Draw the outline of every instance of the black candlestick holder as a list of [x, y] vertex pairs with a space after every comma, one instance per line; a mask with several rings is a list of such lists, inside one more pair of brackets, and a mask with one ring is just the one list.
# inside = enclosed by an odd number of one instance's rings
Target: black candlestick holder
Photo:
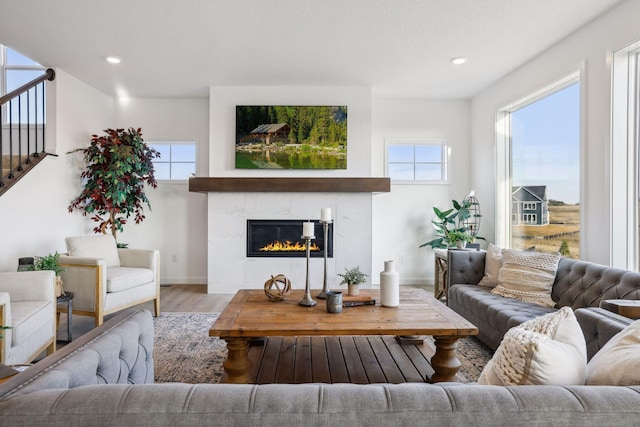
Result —
[[311, 240], [315, 238], [315, 236], [301, 236], [305, 240], [306, 248], [306, 278], [305, 293], [302, 300], [299, 301], [298, 304], [303, 306], [312, 307], [318, 303], [312, 299], [310, 292], [310, 272], [309, 268], [310, 252], [310, 244]]
[[329, 291], [327, 280], [327, 269], [328, 247], [328, 232], [329, 226], [332, 220], [324, 221], [319, 221], [323, 224], [324, 240], [324, 270], [323, 287], [321, 292], [317, 296], [317, 298], [322, 299], [326, 299]]

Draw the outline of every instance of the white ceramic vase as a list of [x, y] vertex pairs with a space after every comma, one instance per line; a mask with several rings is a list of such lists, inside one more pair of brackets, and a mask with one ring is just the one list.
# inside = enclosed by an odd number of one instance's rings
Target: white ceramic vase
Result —
[[380, 285], [381, 305], [388, 307], [395, 307], [399, 306], [399, 273], [395, 270], [394, 261], [390, 260], [384, 262], [384, 270], [380, 274]]

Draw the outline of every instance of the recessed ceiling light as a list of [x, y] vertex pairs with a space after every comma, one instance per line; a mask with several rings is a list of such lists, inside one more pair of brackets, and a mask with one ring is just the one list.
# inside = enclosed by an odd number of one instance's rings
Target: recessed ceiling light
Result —
[[113, 56], [109, 56], [105, 59], [110, 63], [115, 64], [119, 64], [121, 61], [121, 59], [117, 57]]
[[465, 57], [455, 57], [451, 59], [450, 58], [450, 62], [456, 65], [460, 65], [465, 63], [467, 62], [467, 58]]

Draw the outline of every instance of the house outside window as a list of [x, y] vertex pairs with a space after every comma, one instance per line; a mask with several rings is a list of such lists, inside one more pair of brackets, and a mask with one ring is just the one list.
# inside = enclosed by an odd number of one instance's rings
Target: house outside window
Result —
[[386, 140], [386, 174], [394, 184], [416, 184], [443, 183], [447, 182], [448, 151], [446, 142], [417, 140], [413, 141], [393, 140]]
[[[8, 47], [0, 45], [1, 90], [3, 95], [8, 93], [16, 89], [43, 74], [46, 68], [36, 62], [16, 51]], [[33, 121], [37, 117], [37, 123], [40, 124], [46, 121], [46, 111], [44, 118], [42, 110], [45, 100], [41, 91], [36, 89], [32, 89], [26, 94], [21, 95], [19, 109], [17, 102], [14, 102], [11, 109], [11, 123], [26, 122], [27, 112], [28, 107], [30, 111], [30, 120]], [[8, 122], [9, 109], [7, 106], [5, 115], [2, 119], [4, 124]], [[36, 110], [36, 100], [38, 108]]]
[[580, 97], [580, 72], [576, 72], [498, 111], [496, 133], [498, 148], [497, 153], [496, 244], [520, 250], [535, 247], [536, 251], [549, 252], [562, 251], [563, 255], [574, 258], [580, 258], [580, 224], [581, 218], [580, 195], [581, 144], [580, 125], [581, 110]]
[[156, 150], [160, 153], [160, 157], [153, 160], [156, 179], [166, 181], [185, 181], [196, 174], [196, 142], [175, 142], [147, 142], [148, 145]]

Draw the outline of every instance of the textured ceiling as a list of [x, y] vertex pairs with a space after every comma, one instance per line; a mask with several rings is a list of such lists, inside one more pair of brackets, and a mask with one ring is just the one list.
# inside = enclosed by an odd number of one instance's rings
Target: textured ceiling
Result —
[[[0, 0], [0, 42], [21, 52], [47, 66], [57, 67], [112, 96], [149, 97], [178, 97], [207, 96], [210, 85], [350, 85], [371, 86], [375, 96], [454, 98], [469, 98], [619, 2], [621, 0], [107, 0]], [[453, 66], [448, 59], [465, 55], [470, 59], [464, 66]], [[122, 63], [115, 66], [104, 61], [109, 54], [122, 58]]]

